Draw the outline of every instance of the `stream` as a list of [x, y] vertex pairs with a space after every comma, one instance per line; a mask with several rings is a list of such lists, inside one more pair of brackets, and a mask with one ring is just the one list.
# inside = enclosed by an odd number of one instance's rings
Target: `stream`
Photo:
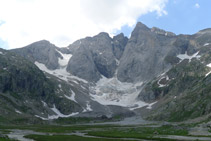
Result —
[[[34, 141], [33, 139], [29, 139], [24, 137], [24, 136], [32, 134], [39, 135], [75, 135], [83, 137], [95, 138], [112, 139], [130, 140], [144, 141], [146, 141], [142, 139], [130, 138], [117, 138], [103, 137], [99, 137], [87, 135], [87, 134], [82, 132], [68, 133], [53, 133], [53, 134], [37, 132], [30, 130], [24, 130], [14, 129], [8, 134], [6, 135], [11, 139], [13, 139], [21, 141]], [[157, 135], [153, 137], [162, 138], [172, 139], [181, 140], [190, 140], [188, 141], [196, 140], [207, 141], [211, 140], [211, 137], [201, 137], [185, 136], [169, 135]]]

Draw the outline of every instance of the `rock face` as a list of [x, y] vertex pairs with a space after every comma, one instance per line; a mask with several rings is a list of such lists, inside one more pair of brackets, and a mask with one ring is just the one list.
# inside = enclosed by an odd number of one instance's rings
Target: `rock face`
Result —
[[121, 58], [124, 51], [126, 45], [128, 41], [128, 38], [123, 35], [125, 34], [122, 33], [118, 35], [113, 37], [113, 46], [112, 47], [113, 53], [117, 60], [118, 59], [119, 60]]
[[33, 62], [37, 61], [44, 64], [50, 69], [57, 69], [59, 66], [58, 61], [58, 57], [62, 58], [62, 56], [56, 51], [57, 47], [49, 42], [50, 41], [43, 40], [31, 44], [27, 46], [20, 49], [16, 49], [12, 50], [14, 52]]
[[101, 33], [92, 38], [88, 37], [82, 40], [80, 40], [80, 43], [78, 49], [74, 52], [73, 56], [70, 60], [67, 67], [67, 71], [71, 73], [72, 74], [92, 82], [94, 82], [98, 81], [101, 77], [101, 75], [105, 76], [105, 77], [109, 78], [113, 77], [118, 64], [118, 60], [121, 56], [124, 50], [124, 47], [127, 42], [127, 38], [122, 34], [115, 36], [114, 39], [110, 38], [108, 34], [106, 33]]
[[165, 61], [165, 57], [169, 54], [170, 54], [172, 50], [175, 50], [174, 45], [173, 47], [172, 42], [177, 38], [173, 35], [169, 36], [165, 34], [158, 34], [153, 30], [152, 30], [141, 23], [138, 23], [135, 28], [131, 35], [131, 37], [128, 42], [125, 48], [123, 55], [120, 60], [120, 64], [118, 70], [118, 79], [121, 81], [131, 82], [140, 81], [146, 81], [151, 79], [156, 76], [171, 66], [166, 62]]
[[49, 95], [49, 94], [54, 92], [53, 85], [49, 82], [48, 81], [42, 71], [39, 70], [35, 65], [19, 56], [15, 54], [3, 50], [0, 52], [4, 52], [3, 55], [0, 55], [0, 71], [1, 69], [0, 78], [0, 92], [13, 92], [17, 94], [18, 96], [18, 93], [24, 93], [28, 94], [29, 97], [36, 97]]

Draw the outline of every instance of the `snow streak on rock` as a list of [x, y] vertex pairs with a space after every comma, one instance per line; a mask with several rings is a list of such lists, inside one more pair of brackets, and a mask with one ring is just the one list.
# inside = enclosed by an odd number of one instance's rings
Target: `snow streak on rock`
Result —
[[181, 62], [186, 59], [190, 60], [188, 61], [191, 62], [191, 59], [196, 58], [198, 59], [202, 56], [198, 55], [199, 51], [194, 54], [189, 56], [186, 51], [185, 54], [180, 54], [176, 56], [180, 59], [181, 59], [180, 62]]
[[84, 83], [89, 83], [85, 80], [72, 75], [66, 71], [66, 67], [58, 69], [53, 70], [49, 70], [45, 65], [36, 61], [35, 60], [35, 65], [41, 70], [45, 72], [55, 76], [58, 77], [58, 78], [63, 80], [67, 82], [73, 80], [75, 83], [75, 80], [80, 81]]
[[[204, 76], [207, 77], [210, 73], [211, 75], [211, 71], [210, 71]], [[211, 68], [211, 63], [206, 65], [208, 66], [207, 67]]]
[[75, 102], [78, 103], [75, 99], [75, 92], [71, 90], [71, 96], [64, 95], [66, 98]]

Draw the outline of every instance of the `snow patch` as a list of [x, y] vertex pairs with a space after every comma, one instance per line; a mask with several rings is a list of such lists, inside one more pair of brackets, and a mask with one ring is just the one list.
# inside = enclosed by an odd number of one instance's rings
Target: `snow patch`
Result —
[[145, 109], [152, 109], [152, 106], [158, 102], [156, 100], [155, 102], [148, 104], [147, 108]]
[[211, 63], [206, 65], [208, 66], [206, 67], [210, 67], [211, 69]]
[[77, 81], [73, 80], [70, 81], [74, 83], [76, 84], [79, 84]]
[[62, 67], [66, 67], [69, 61], [72, 56], [72, 54], [64, 54], [61, 52], [57, 50], [56, 51], [61, 55], [62, 55], [63, 58], [61, 59], [62, 58], [57, 58], [59, 59], [58, 62], [61, 68]]
[[68, 114], [70, 115], [65, 115], [60, 112], [56, 107], [54, 103], [53, 108], [50, 109], [57, 115], [48, 116], [48, 119], [56, 119], [60, 117], [69, 117], [79, 114], [79, 112]]
[[86, 110], [89, 111], [93, 111], [93, 109], [92, 109], [89, 101], [87, 101]]
[[15, 112], [19, 114], [22, 114], [22, 112], [18, 111], [20, 110], [15, 109]]
[[87, 81], [78, 77], [71, 75], [70, 74], [70, 73], [66, 71], [66, 67], [60, 68], [61, 69], [50, 70], [43, 64], [36, 61], [35, 62], [34, 64], [41, 70], [45, 72], [55, 76], [61, 79], [62, 80], [66, 81], [67, 82], [72, 79], [75, 79], [84, 83], [88, 83]]
[[169, 78], [167, 75], [162, 77], [158, 80], [157, 85], [158, 83], [159, 87], [163, 87], [168, 86], [166, 84], [162, 84], [159, 82], [163, 79], [166, 79], [168, 82]]
[[42, 116], [35, 115], [35, 117], [37, 117], [43, 120], [50, 120], [48, 118], [40, 117]]
[[71, 79], [74, 79], [80, 81], [84, 83], [88, 83], [89, 82], [85, 80], [76, 76], [70, 75], [72, 76], [67, 76]]
[[210, 43], [206, 43], [202, 46], [206, 46], [210, 45]]
[[75, 99], [75, 92], [71, 90], [71, 94], [72, 92], [71, 96], [64, 95], [66, 98], [75, 102], [78, 103]]
[[41, 101], [44, 107], [47, 107], [47, 104], [43, 101]]
[[0, 51], [0, 55], [1, 53], [3, 56], [3, 52]]
[[187, 53], [187, 52], [186, 50], [185, 54], [180, 54], [176, 56], [180, 59], [180, 63], [181, 62], [186, 59], [190, 60], [188, 61], [191, 62], [191, 59], [196, 58], [198, 59], [202, 56], [198, 55], [199, 51], [194, 54], [189, 56]]
[[120, 63], [120, 61], [119, 60], [115, 58], [116, 64], [118, 67]]
[[49, 116], [48, 114], [48, 118], [40, 117], [42, 116], [35, 115], [35, 117], [41, 118], [43, 120], [47, 120], [58, 119], [60, 117], [69, 117], [79, 114], [79, 112], [72, 113], [68, 115], [65, 115], [60, 112], [56, 107], [54, 103], [53, 108], [50, 109], [57, 115], [53, 115]]
[[[205, 65], [210, 68], [211, 68], [211, 63], [209, 64]], [[209, 72], [204, 76], [207, 77], [210, 73], [211, 75], [211, 71]]]

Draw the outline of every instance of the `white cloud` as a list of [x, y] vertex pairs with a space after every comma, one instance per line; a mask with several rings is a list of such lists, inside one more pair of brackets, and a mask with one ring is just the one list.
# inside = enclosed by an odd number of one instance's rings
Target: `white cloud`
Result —
[[159, 17], [168, 13], [163, 9], [168, 0], [0, 0], [0, 21], [5, 21], [0, 27], [0, 38], [5, 41], [8, 42], [9, 48], [21, 47], [38, 40], [46, 39], [55, 44], [59, 46], [66, 46], [78, 39], [83, 38], [87, 36], [92, 36], [104, 31], [114, 35], [116, 31], [121, 29], [121, 27], [126, 25], [130, 26], [134, 26], [136, 24], [138, 17], [139, 17], [150, 12], [156, 12]]
[[197, 2], [195, 5], [195, 8], [200, 8], [200, 6]]

